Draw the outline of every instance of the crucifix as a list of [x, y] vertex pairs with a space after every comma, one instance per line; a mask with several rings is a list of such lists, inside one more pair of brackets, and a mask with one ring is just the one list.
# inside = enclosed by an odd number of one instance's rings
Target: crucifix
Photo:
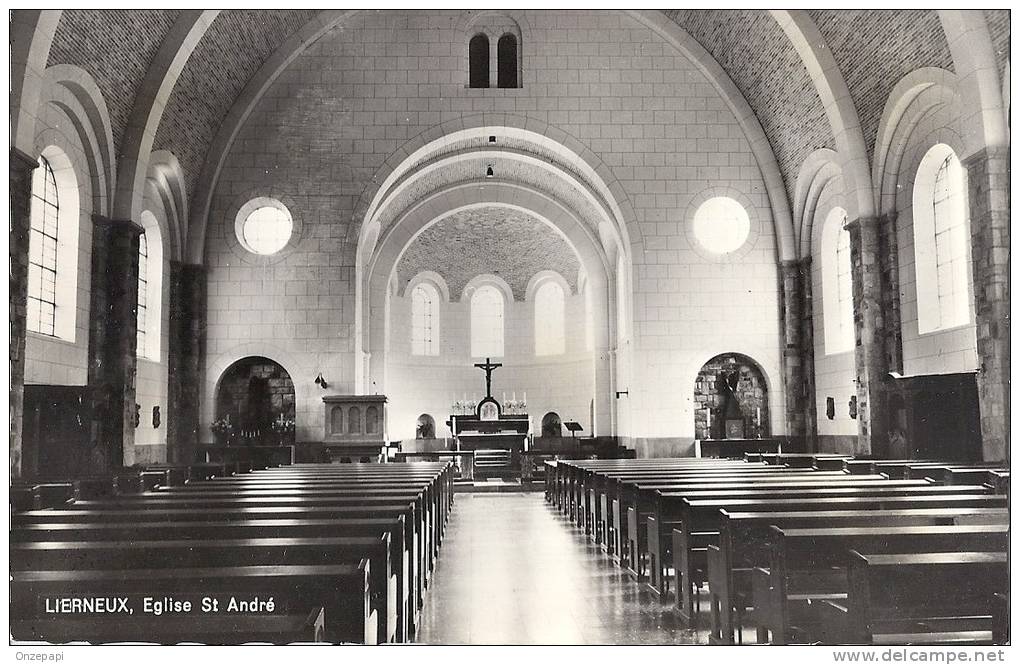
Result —
[[486, 372], [486, 398], [492, 398], [491, 389], [491, 376], [493, 370], [502, 366], [500, 363], [492, 363], [490, 358], [486, 358], [486, 363], [476, 363], [474, 366], [481, 369]]

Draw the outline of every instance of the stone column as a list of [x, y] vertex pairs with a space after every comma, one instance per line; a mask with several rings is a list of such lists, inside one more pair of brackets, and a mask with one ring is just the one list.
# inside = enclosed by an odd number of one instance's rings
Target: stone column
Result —
[[967, 159], [973, 277], [976, 320], [977, 352], [979, 363], [977, 381], [980, 409], [983, 460], [1001, 461], [1010, 459], [1009, 442], [1010, 403], [1009, 396], [1010, 368], [1010, 287], [1009, 283], [1010, 235], [1010, 204], [1009, 151], [1007, 147], [985, 148]]
[[865, 217], [849, 221], [846, 227], [850, 234], [855, 332], [856, 342], [855, 359], [857, 379], [858, 419], [859, 442], [855, 452], [883, 457], [888, 455], [888, 433], [889, 419], [887, 399], [888, 369], [886, 359], [886, 342], [887, 320], [882, 308], [884, 303], [881, 250], [881, 221], [875, 217]]
[[880, 261], [882, 280], [882, 310], [884, 317], [884, 350], [886, 361], [885, 369], [903, 374], [903, 356], [900, 281], [899, 276], [898, 237], [896, 231], [897, 214], [893, 212], [879, 217], [880, 239]]
[[787, 429], [789, 438], [795, 449], [813, 450], [815, 427], [814, 413], [813, 348], [805, 341], [805, 308], [810, 312], [810, 300], [811, 258], [788, 260], [780, 262], [784, 344], [783, 358]]
[[90, 467], [93, 472], [115, 469], [132, 460], [135, 430], [136, 403], [135, 399], [139, 238], [144, 229], [130, 221], [110, 219], [94, 216], [91, 276], [88, 382], [92, 409]]
[[167, 424], [168, 462], [182, 464], [196, 462], [200, 417], [200, 388], [203, 384], [201, 372], [204, 362], [206, 330], [207, 279], [205, 266], [171, 261], [170, 266], [168, 372], [169, 379]]
[[30, 231], [30, 218], [33, 171], [39, 165], [37, 160], [15, 148], [10, 149], [10, 195], [11, 199], [9, 252], [10, 258], [10, 290], [9, 294], [10, 318], [10, 412], [10, 470], [12, 479], [32, 474], [34, 469], [22, 469], [23, 419], [27, 301], [28, 263]]

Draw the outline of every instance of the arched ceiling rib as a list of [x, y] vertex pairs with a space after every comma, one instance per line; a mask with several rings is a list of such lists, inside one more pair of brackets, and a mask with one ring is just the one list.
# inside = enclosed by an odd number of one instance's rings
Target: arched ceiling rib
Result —
[[765, 131], [778, 162], [791, 199], [800, 165], [809, 154], [819, 148], [835, 146], [832, 133], [821, 102], [810, 76], [799, 56], [777, 23], [767, 12], [752, 10], [670, 10], [665, 13], [703, 46], [727, 72], [747, 100]]
[[62, 13], [50, 51], [47, 66], [58, 64], [73, 64], [81, 67], [91, 74], [102, 92], [109, 110], [115, 151], [119, 155], [123, 135], [139, 88], [158, 49], [180, 12], [176, 10], [67, 10]]
[[807, 12], [818, 27], [844, 76], [859, 116], [869, 159], [873, 159], [878, 127], [886, 103], [893, 88], [906, 74], [923, 67], [936, 67], [953, 71], [952, 58], [937, 13], [930, 10], [877, 11], [873, 10], [812, 10]]
[[564, 277], [575, 293], [580, 264], [576, 254], [564, 239], [543, 222], [524, 211], [498, 207], [483, 207], [459, 211], [423, 231], [409, 246], [398, 263], [399, 286], [401, 294], [412, 277], [423, 271], [435, 271], [444, 277], [450, 290], [451, 299], [459, 300], [467, 283], [478, 274], [496, 273], [512, 287], [515, 300], [524, 301], [529, 280], [541, 270], [552, 270]]
[[154, 148], [172, 151], [181, 162], [185, 174], [188, 196], [192, 195], [211, 141], [234, 101], [251, 77], [285, 39], [317, 14], [318, 10], [279, 10], [275, 11], [229, 10], [221, 12], [201, 41], [184, 70], [170, 98], [156, 137]]

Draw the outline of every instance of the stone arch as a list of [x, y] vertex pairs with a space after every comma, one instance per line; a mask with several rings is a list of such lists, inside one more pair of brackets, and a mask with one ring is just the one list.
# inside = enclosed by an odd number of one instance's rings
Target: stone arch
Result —
[[[569, 283], [559, 272], [552, 270], [543, 270], [532, 276], [527, 285], [525, 295], [525, 301], [530, 302], [534, 301], [535, 291], [547, 281], [555, 281], [563, 290], [566, 297], [572, 295], [572, 290]], [[581, 293], [581, 281], [579, 278], [578, 285], [578, 292]]]
[[817, 207], [826, 188], [836, 181], [841, 182], [842, 173], [837, 152], [824, 148], [815, 151], [806, 159], [800, 170], [795, 190], [795, 219], [799, 232], [799, 256], [803, 258], [811, 256], [814, 242]]
[[754, 438], [771, 436], [769, 390], [765, 373], [757, 362], [748, 356], [733, 351], [714, 356], [702, 365], [695, 380], [694, 395], [695, 439], [719, 438]]
[[215, 396], [216, 419], [229, 417], [240, 437], [251, 441], [268, 442], [277, 440], [272, 430], [272, 421], [278, 417], [294, 420], [296, 415], [296, 404], [294, 383], [291, 376], [281, 364], [265, 356], [246, 356], [230, 364], [218, 378]]
[[107, 215], [112, 195], [112, 188], [116, 173], [116, 164], [109, 112], [99, 87], [88, 72], [77, 66], [62, 64], [50, 67], [45, 71], [44, 88], [39, 101], [43, 104], [51, 104], [62, 111], [69, 119], [81, 142], [89, 167], [89, 177], [92, 184], [93, 214]]
[[34, 156], [33, 146], [37, 132], [36, 122], [50, 48], [60, 20], [62, 10], [19, 10], [11, 12], [10, 44], [11, 50], [10, 104], [13, 111], [10, 128], [12, 146], [27, 155]]
[[1003, 107], [1002, 89], [992, 41], [983, 12], [971, 10], [941, 9], [939, 15], [952, 57], [955, 71], [958, 77], [960, 95], [969, 102], [961, 114], [961, 125], [970, 128], [965, 137], [964, 151], [958, 154], [962, 161], [986, 147], [1008, 147], [1008, 135]]
[[170, 256], [175, 260], [181, 260], [184, 247], [188, 216], [188, 203], [183, 170], [176, 156], [167, 150], [154, 151], [150, 157], [146, 182], [153, 188], [161, 202], [166, 215], [168, 229], [165, 235], [170, 251]]
[[514, 302], [514, 298], [512, 290], [510, 286], [501, 276], [489, 273], [476, 276], [470, 280], [461, 293], [459, 300], [466, 303], [470, 301], [475, 291], [483, 286], [489, 285], [494, 287], [502, 294], [504, 301], [507, 306]]
[[900, 168], [906, 147], [919, 124], [927, 117], [942, 107], [959, 104], [958, 78], [951, 72], [937, 68], [922, 68], [907, 74], [893, 88], [886, 103], [877, 133], [872, 179], [875, 183], [876, 202], [879, 213], [887, 213], [895, 210], [896, 203], [897, 183], [901, 173]]
[[202, 10], [182, 13], [160, 46], [150, 65], [133, 106], [123, 137], [112, 211], [113, 216], [120, 219], [136, 219], [141, 210], [144, 183], [155, 138], [165, 107], [165, 103], [192, 53], [218, 14], [220, 10]]
[[875, 209], [868, 155], [860, 122], [853, 100], [841, 71], [817, 26], [805, 10], [792, 11], [770, 10], [773, 16], [799, 55], [811, 77], [829, 120], [842, 168], [849, 214], [851, 219], [874, 216]]
[[437, 272], [425, 270], [418, 273], [410, 279], [404, 289], [403, 293], [404, 297], [410, 297], [417, 285], [421, 283], [430, 283], [437, 291], [445, 302], [451, 302], [451, 296], [448, 284], [444, 278]]

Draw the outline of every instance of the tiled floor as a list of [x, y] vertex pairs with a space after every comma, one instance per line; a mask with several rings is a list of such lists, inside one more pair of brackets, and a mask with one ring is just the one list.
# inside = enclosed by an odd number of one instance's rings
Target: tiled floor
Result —
[[427, 591], [418, 642], [432, 644], [691, 644], [705, 641], [705, 635], [682, 628], [670, 609], [644, 591], [594, 546], [587, 544], [574, 527], [545, 502], [542, 493], [505, 493], [497, 494], [458, 494], [440, 555], [432, 587]]

